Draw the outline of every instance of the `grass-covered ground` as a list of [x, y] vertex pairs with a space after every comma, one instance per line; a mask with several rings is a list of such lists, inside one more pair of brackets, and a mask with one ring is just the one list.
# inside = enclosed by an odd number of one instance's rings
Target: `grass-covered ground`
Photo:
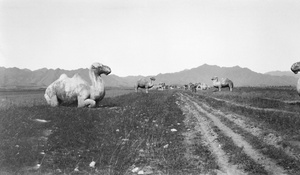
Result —
[[[175, 97], [172, 92], [150, 92], [149, 94], [143, 93], [131, 93], [117, 97], [105, 98], [101, 103], [99, 108], [91, 109], [86, 108], [80, 109], [73, 107], [63, 107], [53, 108], [43, 104], [35, 104], [32, 106], [27, 106], [13, 105], [4, 109], [0, 110], [0, 165], [2, 173], [6, 172], [14, 174], [30, 174], [49, 173], [58, 174], [62, 173], [121, 174], [130, 174], [135, 167], [137, 171], [159, 172], [170, 174], [181, 174], [180, 172], [190, 166], [184, 156], [185, 149], [182, 141], [183, 137], [181, 133], [185, 130], [183, 123], [184, 118], [182, 113], [175, 103]], [[45, 123], [36, 121], [36, 119], [49, 121]]]
[[292, 112], [300, 112], [300, 98], [297, 93], [295, 87], [242, 87], [238, 87], [233, 90], [230, 94], [227, 89], [224, 89], [220, 92], [216, 92], [212, 93], [212, 91], [203, 91], [200, 93], [205, 95], [234, 102], [243, 105], [248, 105], [253, 107], [277, 109], [280, 110], [286, 110]]
[[[204, 109], [219, 118], [221, 122], [243, 137], [258, 152], [275, 160], [286, 170], [297, 173], [300, 168], [298, 165], [299, 161], [285, 155], [284, 148], [293, 148], [292, 152], [299, 153], [300, 146], [293, 146], [300, 143], [300, 113], [299, 98], [294, 88], [235, 88], [233, 92], [226, 90], [219, 92], [215, 92], [211, 89], [207, 91], [200, 91], [195, 94], [188, 91], [151, 91], [147, 94], [143, 92], [135, 93], [133, 89], [109, 89], [104, 99], [97, 108], [82, 108], [61, 106], [54, 108], [47, 105], [43, 97], [44, 91], [12, 91], [0, 92], [0, 174], [118, 174], [136, 174], [140, 173], [149, 174], [194, 174], [207, 173], [216, 174], [220, 168], [210, 147], [202, 142], [203, 133], [199, 130], [195, 116], [209, 119], [205, 113], [199, 111], [200, 108], [187, 108], [195, 111], [181, 111], [179, 94], [187, 94], [201, 106], [205, 104], [209, 107]], [[263, 166], [243, 152], [243, 148], [238, 146], [219, 127], [213, 127], [214, 132], [218, 134], [216, 141], [220, 142], [220, 147], [229, 157], [229, 163], [236, 164], [250, 174], [260, 173], [267, 174]], [[265, 128], [264, 134], [277, 134], [283, 139], [274, 146], [269, 145], [256, 135], [250, 134], [243, 127], [239, 126], [231, 120], [224, 118], [228, 115], [240, 115], [260, 128]]]

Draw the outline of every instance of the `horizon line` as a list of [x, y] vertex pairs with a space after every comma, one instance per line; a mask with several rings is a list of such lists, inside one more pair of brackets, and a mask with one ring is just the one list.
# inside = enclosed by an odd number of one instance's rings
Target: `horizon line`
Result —
[[[178, 73], [179, 72], [191, 70], [199, 67], [207, 65], [208, 66], [216, 66], [222, 68], [235, 68], [233, 67], [245, 68], [257, 73], [265, 74], [271, 72], [288, 72], [290, 71], [277, 70], [269, 71], [262, 73], [263, 72], [258, 72], [254, 71], [251, 69], [247, 67], [242, 67], [238, 65], [232, 66], [225, 66], [213, 65], [205, 63], [201, 65], [196, 67], [190, 68], [188, 68], [174, 72], [158, 73], [155, 75], [128, 75], [122, 76], [115, 74], [110, 74], [113, 75], [120, 77], [138, 76], [148, 77], [149, 76], [156, 76], [162, 74]], [[51, 70], [60, 70], [71, 71], [75, 71], [81, 69], [90, 69], [88, 68], [81, 68], [73, 69], [55, 68], [47, 68], [45, 67], [36, 69], [24, 68], [15, 67], [10, 67], [0, 66], [0, 68], [11, 69], [16, 68], [22, 70], [28, 70], [33, 72], [36, 71], [44, 69]]]

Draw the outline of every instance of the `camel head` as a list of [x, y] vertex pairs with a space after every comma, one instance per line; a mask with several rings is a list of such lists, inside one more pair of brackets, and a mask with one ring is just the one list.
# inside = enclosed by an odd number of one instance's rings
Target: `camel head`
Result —
[[291, 71], [295, 73], [293, 74], [297, 74], [300, 70], [300, 62], [298, 62], [294, 63], [291, 67]]
[[100, 63], [93, 63], [91, 66], [90, 70], [94, 72], [96, 74], [94, 75], [101, 76], [101, 74], [103, 74], [107, 75], [111, 73], [111, 71], [110, 67], [107, 66]]
[[162, 82], [158, 84], [161, 86], [165, 86], [166, 84]]
[[155, 81], [156, 80], [155, 77], [151, 77], [150, 79], [151, 81]]
[[219, 77], [215, 76], [210, 79], [212, 80], [217, 80], [218, 82], [218, 78]]

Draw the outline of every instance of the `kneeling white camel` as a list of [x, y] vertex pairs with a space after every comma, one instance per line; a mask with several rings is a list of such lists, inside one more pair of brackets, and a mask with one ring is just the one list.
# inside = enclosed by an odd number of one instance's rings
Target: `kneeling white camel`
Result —
[[219, 81], [217, 76], [215, 76], [211, 79], [213, 82], [213, 87], [218, 88], [219, 91], [221, 91], [221, 88], [225, 87], [229, 87], [229, 90], [232, 91], [233, 89], [233, 83], [230, 79], [226, 78], [225, 79], [223, 78], [222, 77], [221, 81]]
[[105, 95], [104, 83], [101, 77], [101, 74], [105, 74], [107, 75], [111, 73], [111, 69], [109, 67], [99, 63], [95, 63], [91, 65], [89, 72], [89, 76], [93, 85], [89, 84], [84, 80], [76, 73], [71, 79], [66, 74], [62, 74], [58, 79], [48, 86], [45, 92], [44, 96], [48, 104], [54, 107], [63, 104], [71, 104], [77, 101], [78, 103], [78, 107], [84, 107], [86, 106], [91, 107], [95, 107], [97, 103], [103, 99]]

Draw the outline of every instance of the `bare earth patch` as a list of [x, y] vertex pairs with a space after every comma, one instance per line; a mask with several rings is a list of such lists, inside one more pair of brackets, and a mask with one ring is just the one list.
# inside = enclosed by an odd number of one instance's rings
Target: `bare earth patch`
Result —
[[229, 159], [225, 152], [221, 149], [220, 148], [220, 144], [217, 140], [218, 134], [213, 131], [212, 127], [212, 123], [206, 118], [200, 115], [200, 114], [195, 107], [191, 102], [188, 97], [181, 95], [180, 98], [183, 102], [182, 106], [182, 110], [186, 113], [186, 117], [189, 118], [193, 116], [197, 119], [196, 121], [195, 128], [197, 132], [201, 133], [201, 139], [203, 144], [208, 146], [209, 147], [211, 152], [215, 157], [218, 165], [219, 165], [220, 169], [214, 171], [218, 174], [245, 174], [242, 170], [238, 169], [236, 165], [229, 163]]
[[289, 111], [281, 110], [279, 110], [271, 108], [266, 108], [254, 107], [252, 106], [239, 104], [231, 101], [221, 99], [213, 97], [210, 97], [218, 101], [222, 101], [230, 104], [235, 106], [244, 107], [250, 109], [264, 111], [278, 112], [282, 113], [293, 114], [297, 114], [299, 113]]
[[231, 114], [233, 113], [226, 114], [218, 110], [213, 109], [206, 104], [204, 103], [200, 103], [201, 107], [207, 111], [209, 111], [213, 114], [218, 116], [223, 117], [233, 122], [237, 125], [242, 128], [246, 131], [250, 133], [254, 136], [261, 138], [266, 144], [271, 145], [279, 149], [282, 149], [288, 155], [295, 158], [300, 159], [300, 155], [296, 152], [290, 146], [284, 145], [282, 143], [284, 139], [275, 131], [271, 129], [267, 128], [262, 125], [258, 125], [258, 124], [248, 119], [244, 116], [236, 114]]
[[[258, 164], [262, 165], [266, 171], [270, 174], [276, 174], [280, 175], [283, 174], [287, 174], [287, 171], [282, 167], [278, 165], [276, 161], [266, 156], [256, 149], [249, 143], [245, 140], [241, 134], [235, 132], [234, 130], [222, 123], [218, 116], [219, 115], [226, 116], [222, 114], [210, 111], [214, 109], [210, 109], [207, 105], [203, 107], [196, 99], [188, 95], [184, 94], [180, 94], [179, 97], [182, 102], [182, 109], [187, 114], [185, 116], [192, 115], [197, 118], [198, 122], [198, 127], [194, 127], [201, 133], [201, 138], [204, 144], [208, 144], [210, 146], [212, 154], [214, 154], [218, 163], [220, 167], [220, 171], [217, 171], [217, 174], [247, 174], [246, 170], [239, 169], [237, 165], [233, 165], [228, 161], [229, 159], [226, 152], [221, 149], [220, 143], [217, 142], [218, 134], [213, 131], [213, 127], [217, 127], [221, 133], [230, 138], [236, 146], [240, 147], [242, 151]], [[278, 142], [279, 137], [266, 136], [266, 142], [270, 143], [274, 143]], [[256, 133], [257, 136], [261, 134], [261, 132], [258, 128], [254, 128], [251, 132]], [[241, 125], [244, 124], [243, 120], [238, 119], [235, 121]], [[250, 130], [250, 127], [245, 130]]]

